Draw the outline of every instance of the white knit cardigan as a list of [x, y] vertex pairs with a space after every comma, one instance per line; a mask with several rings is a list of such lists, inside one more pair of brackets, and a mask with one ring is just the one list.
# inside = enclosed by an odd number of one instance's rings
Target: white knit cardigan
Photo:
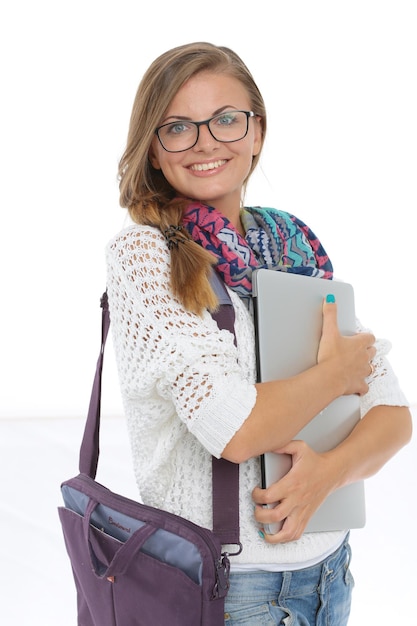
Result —
[[[121, 231], [106, 247], [107, 281], [112, 331], [120, 381], [122, 399], [130, 438], [134, 470], [141, 500], [149, 505], [167, 510], [211, 529], [212, 521], [211, 494], [211, 455], [220, 456], [223, 449], [251, 412], [256, 400], [256, 376], [253, 321], [237, 295], [229, 290], [235, 310], [236, 348], [232, 334], [225, 330], [220, 331], [209, 313], [200, 317], [185, 310], [170, 290], [170, 254], [165, 241], [159, 230], [148, 226], [132, 225]], [[254, 458], [240, 465], [240, 533], [244, 551], [237, 557], [233, 557], [233, 564], [255, 564], [278, 570], [300, 567], [325, 555], [341, 542], [344, 533], [306, 533], [300, 540], [276, 546], [268, 545], [259, 537], [251, 494], [253, 487], [260, 484], [259, 458]], [[389, 348], [389, 342], [379, 341], [376, 368], [367, 394], [362, 399], [362, 414], [377, 404], [408, 405], [385, 355]]]

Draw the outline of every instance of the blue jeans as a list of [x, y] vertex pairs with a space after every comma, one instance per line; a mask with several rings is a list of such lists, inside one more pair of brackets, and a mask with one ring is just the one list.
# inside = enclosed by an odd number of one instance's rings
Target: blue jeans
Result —
[[351, 551], [348, 539], [331, 555], [319, 564], [305, 569], [279, 573], [270, 572], [232, 573], [230, 580], [230, 589], [225, 601], [225, 626], [244, 625], [248, 626], [346, 626], [349, 617], [352, 591], [354, 583], [349, 567], [351, 556]]

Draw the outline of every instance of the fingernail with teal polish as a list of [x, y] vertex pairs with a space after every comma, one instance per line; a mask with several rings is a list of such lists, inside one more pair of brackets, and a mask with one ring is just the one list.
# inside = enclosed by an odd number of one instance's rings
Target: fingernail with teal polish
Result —
[[265, 535], [263, 531], [259, 530], [258, 533], [261, 539], [265, 539]]
[[335, 303], [335, 296], [332, 294], [328, 294], [326, 297], [326, 302], [329, 303]]

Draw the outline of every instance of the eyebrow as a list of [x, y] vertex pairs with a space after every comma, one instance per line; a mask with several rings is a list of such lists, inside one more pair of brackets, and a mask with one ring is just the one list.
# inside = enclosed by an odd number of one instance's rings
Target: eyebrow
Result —
[[[161, 121], [161, 125], [166, 124], [164, 123], [169, 123], [169, 120], [188, 121], [194, 121], [190, 118], [185, 116], [175, 115], [171, 115]], [[209, 119], [216, 116], [224, 111], [230, 109], [239, 110], [241, 110], [236, 107], [232, 105], [225, 105], [214, 111], [212, 115]]]

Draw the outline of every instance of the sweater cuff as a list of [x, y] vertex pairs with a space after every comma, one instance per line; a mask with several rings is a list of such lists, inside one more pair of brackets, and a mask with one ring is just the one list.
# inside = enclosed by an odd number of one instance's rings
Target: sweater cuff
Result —
[[369, 390], [365, 395], [361, 397], [361, 416], [363, 417], [369, 410], [375, 406], [383, 405], [390, 406], [410, 406], [407, 398], [399, 385], [398, 380], [391, 367], [390, 363], [384, 359], [384, 368], [381, 374], [375, 378], [371, 379], [369, 383]]
[[237, 386], [235, 380], [233, 385], [225, 385], [222, 396], [216, 400], [212, 399], [201, 410], [198, 416], [194, 418], [188, 428], [205, 448], [216, 458], [220, 458], [223, 450], [248, 417], [256, 402], [256, 387], [247, 383]]

